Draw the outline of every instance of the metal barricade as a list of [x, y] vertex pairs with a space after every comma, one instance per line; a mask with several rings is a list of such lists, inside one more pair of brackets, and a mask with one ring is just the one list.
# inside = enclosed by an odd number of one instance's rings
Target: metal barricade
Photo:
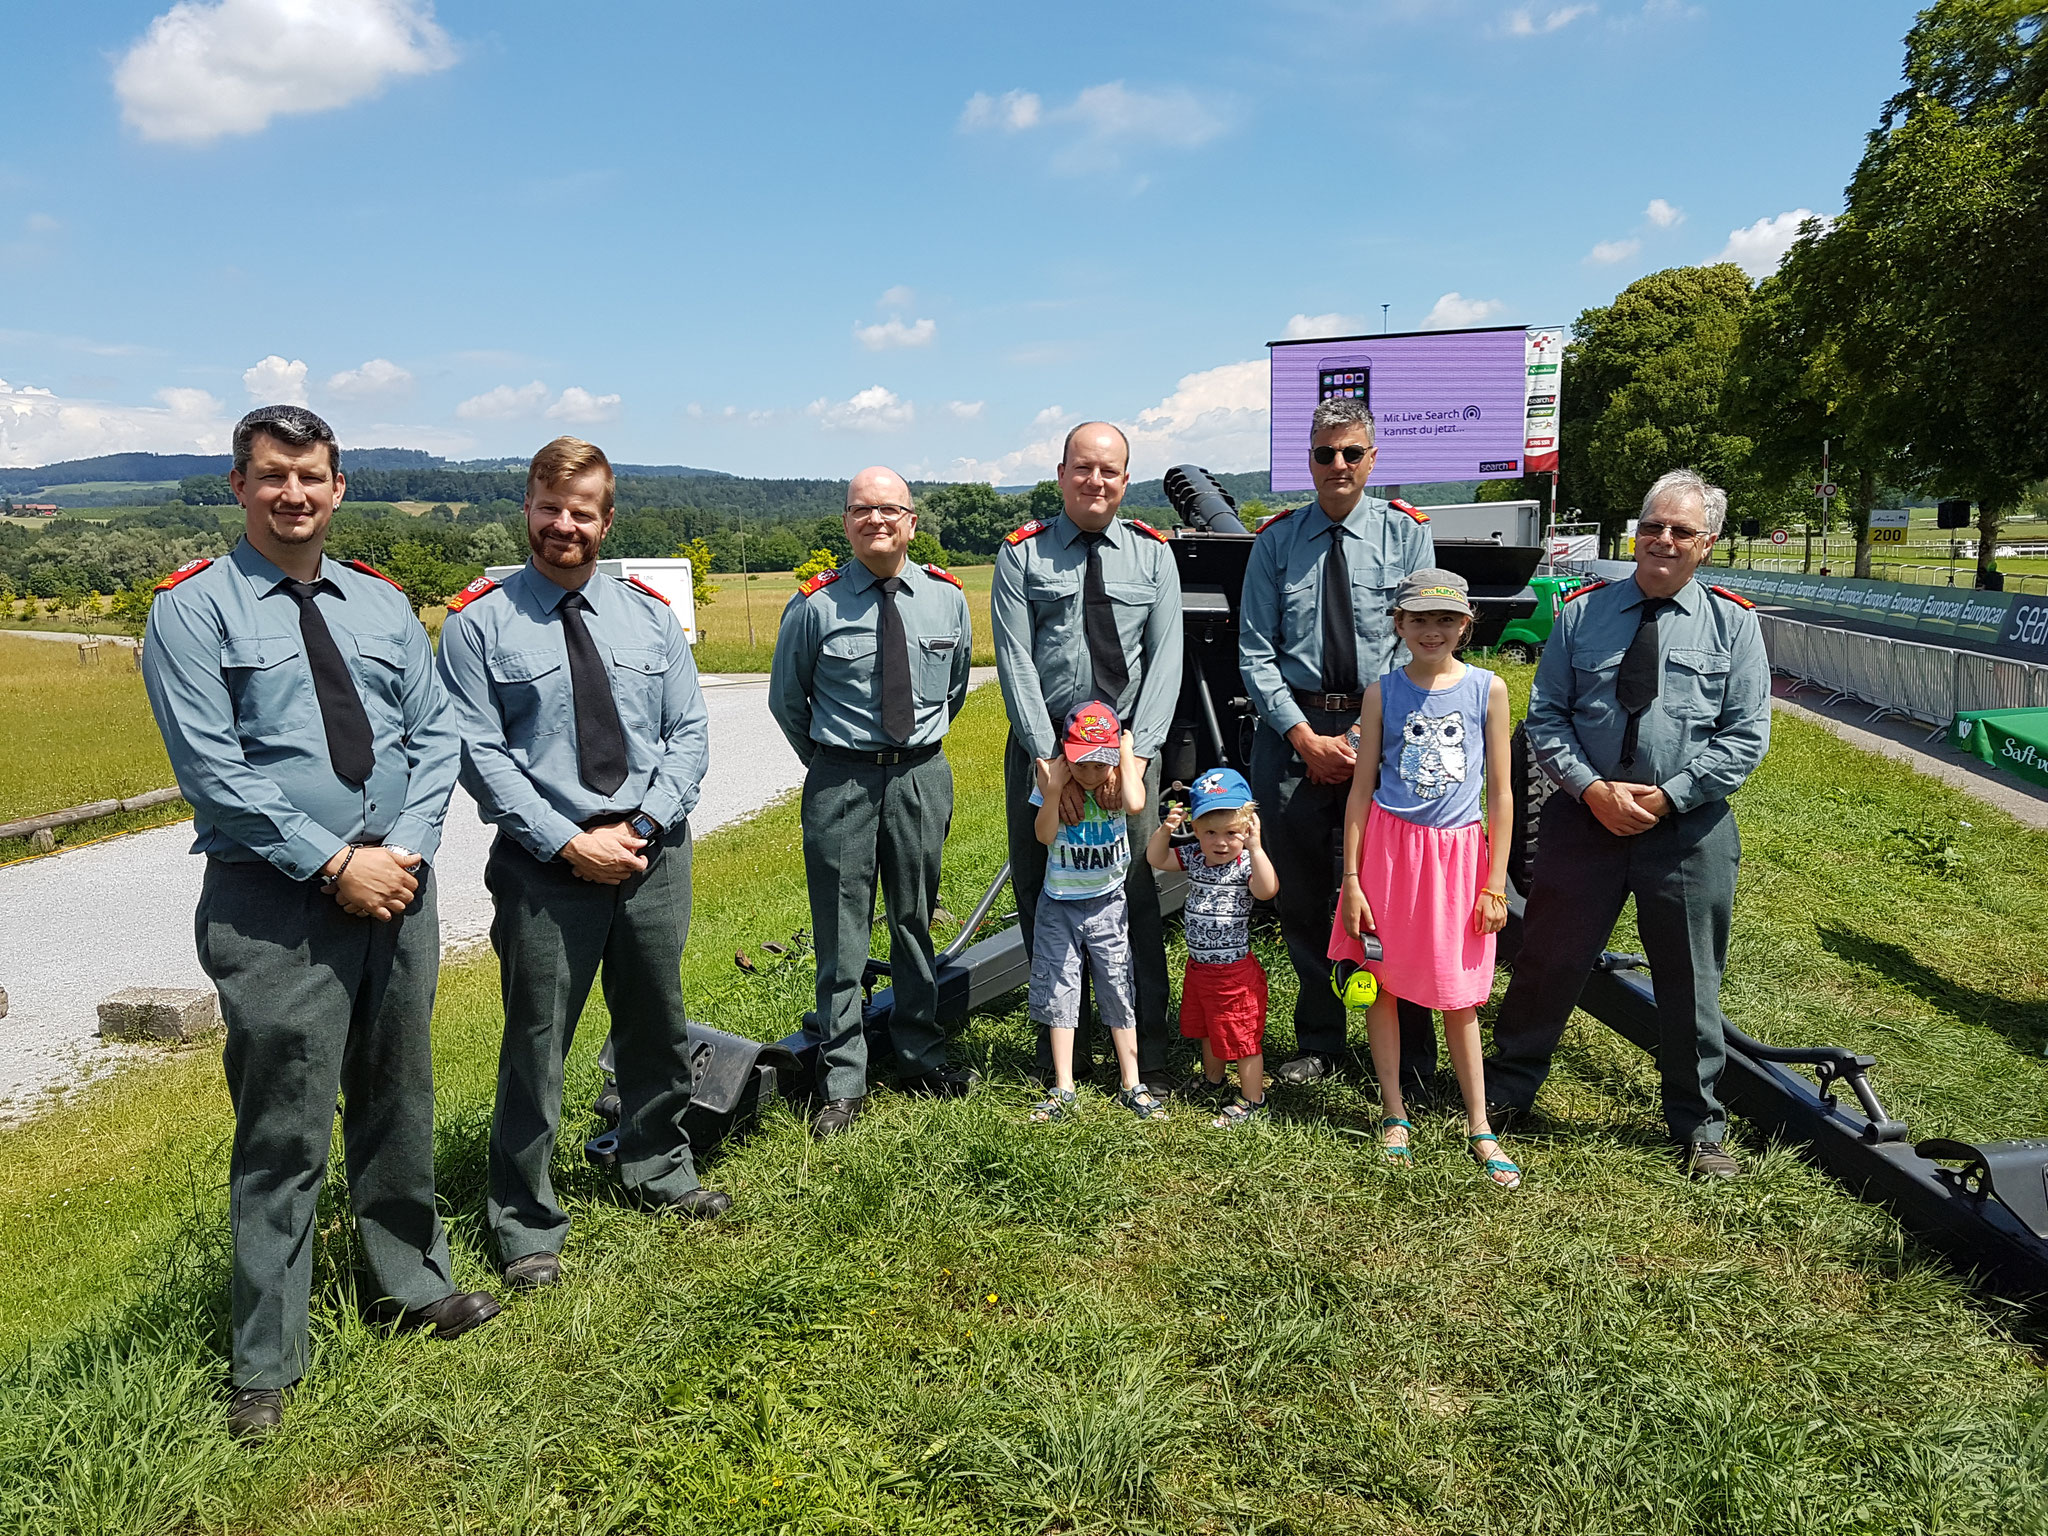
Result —
[[1842, 689], [1846, 696], [1861, 700], [1874, 706], [1865, 723], [1897, 711], [1896, 699], [1898, 694], [1893, 667], [1893, 642], [1884, 637], [1844, 631], [1845, 682]]
[[1847, 654], [1847, 634], [1842, 630], [1824, 626], [1811, 626], [1808, 635], [1808, 669], [1811, 680], [1827, 694], [1826, 702], [1832, 703], [1851, 695]]
[[1945, 648], [1893, 640], [1894, 711], [1933, 728], [1934, 735], [1944, 731], [1955, 713], [1957, 652]]
[[1976, 653], [1957, 653], [1954, 713], [1960, 711], [2048, 707], [2048, 667]]

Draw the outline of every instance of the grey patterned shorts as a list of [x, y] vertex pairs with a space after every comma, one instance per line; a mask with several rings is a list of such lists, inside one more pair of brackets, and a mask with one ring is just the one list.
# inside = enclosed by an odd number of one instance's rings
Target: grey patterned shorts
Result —
[[1102, 1021], [1110, 1030], [1135, 1029], [1131, 955], [1125, 892], [1121, 885], [1105, 896], [1078, 900], [1059, 900], [1043, 892], [1036, 908], [1029, 988], [1029, 1011], [1033, 1022], [1057, 1029], [1074, 1029], [1078, 1024], [1084, 968], [1094, 976], [1094, 992]]

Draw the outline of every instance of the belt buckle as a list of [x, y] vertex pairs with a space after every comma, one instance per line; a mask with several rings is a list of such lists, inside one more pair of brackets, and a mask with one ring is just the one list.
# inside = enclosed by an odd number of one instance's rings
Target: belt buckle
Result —
[[876, 763], [880, 766], [898, 765], [901, 761], [904, 754], [899, 750], [876, 753]]

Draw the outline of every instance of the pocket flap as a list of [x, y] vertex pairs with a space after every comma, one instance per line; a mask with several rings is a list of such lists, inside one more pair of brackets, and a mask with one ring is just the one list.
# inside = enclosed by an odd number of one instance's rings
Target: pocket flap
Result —
[[614, 648], [610, 651], [612, 659], [616, 666], [637, 672], [649, 674], [661, 674], [667, 671], [666, 653], [661, 650], [641, 648]]
[[821, 653], [838, 659], [854, 659], [873, 655], [878, 647], [877, 638], [872, 634], [848, 633], [830, 637], [822, 644]]
[[1730, 666], [1730, 658], [1727, 653], [1686, 648], [1672, 650], [1669, 654], [1672, 661], [1679, 666], [1696, 673], [1708, 675], [1727, 673]]
[[376, 660], [395, 667], [402, 667], [406, 659], [405, 641], [399, 637], [372, 635], [358, 635], [356, 640], [359, 651], [364, 657]]
[[280, 636], [230, 639], [223, 642], [223, 666], [229, 668], [268, 668], [292, 659], [300, 654], [300, 645], [294, 640]]
[[490, 659], [489, 670], [494, 680], [501, 683], [529, 682], [555, 670], [564, 665], [564, 656], [550, 650], [530, 650], [521, 652], [500, 653]]

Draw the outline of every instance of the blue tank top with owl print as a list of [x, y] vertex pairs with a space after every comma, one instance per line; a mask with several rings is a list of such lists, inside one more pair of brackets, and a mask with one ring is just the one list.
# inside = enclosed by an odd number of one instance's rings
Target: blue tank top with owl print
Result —
[[1382, 746], [1379, 781], [1374, 800], [1380, 807], [1414, 824], [1451, 829], [1480, 820], [1485, 764], [1484, 723], [1493, 673], [1467, 664], [1463, 678], [1449, 688], [1425, 691], [1399, 667], [1381, 676]]

